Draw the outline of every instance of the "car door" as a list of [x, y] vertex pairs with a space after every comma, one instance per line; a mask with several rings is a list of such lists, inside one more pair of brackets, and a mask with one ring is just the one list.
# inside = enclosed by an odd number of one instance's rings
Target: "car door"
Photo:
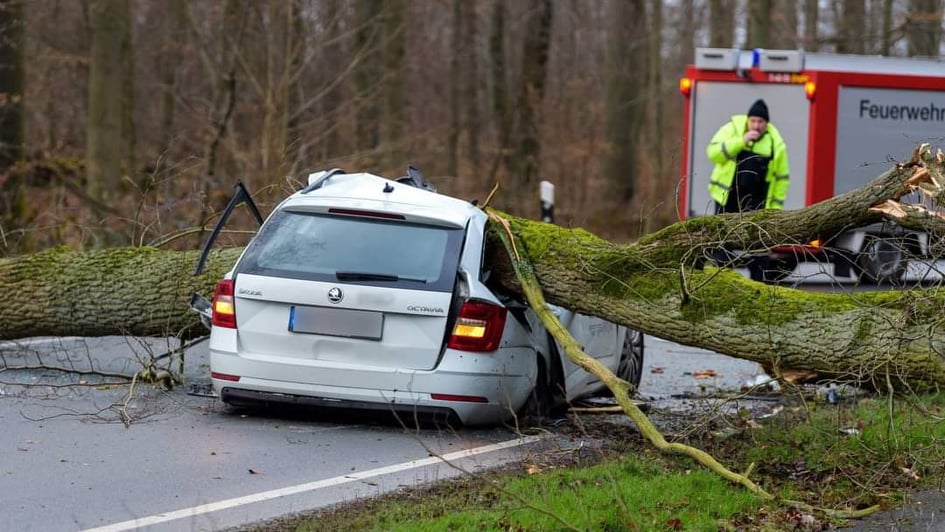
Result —
[[[260, 227], [263, 222], [263, 218], [245, 185], [241, 182], [237, 182], [234, 193], [213, 229], [203, 247], [194, 272], [195, 276], [199, 275], [203, 270], [213, 244], [231, 215], [236, 208], [245, 204]], [[195, 292], [191, 295], [190, 304], [190, 309], [198, 314], [202, 323], [209, 329], [211, 316], [211, 304], [209, 299], [201, 294]]]
[[[562, 324], [569, 332], [585, 353], [601, 362], [605, 366], [613, 370], [618, 366], [621, 344], [619, 340], [620, 327], [603, 319], [574, 312], [568, 309], [556, 308], [555, 312]], [[576, 364], [565, 356], [563, 362], [563, 369], [568, 399], [584, 396], [597, 391], [602, 385], [599, 379]]]

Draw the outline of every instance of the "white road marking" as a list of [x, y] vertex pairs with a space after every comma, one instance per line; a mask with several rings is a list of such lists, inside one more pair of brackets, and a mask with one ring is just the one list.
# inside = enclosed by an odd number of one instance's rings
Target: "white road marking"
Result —
[[70, 337], [38, 338], [22, 340], [16, 340], [0, 342], [0, 349], [9, 348], [13, 348], [46, 344], [55, 344], [84, 339], [81, 337], [68, 336]]
[[537, 442], [541, 440], [541, 436], [531, 436], [485, 446], [407, 462], [297, 485], [219, 501], [140, 518], [86, 530], [83, 532], [118, 532], [136, 529], [175, 520], [223, 510], [273, 499], [380, 476], [432, 465], [441, 462], [449, 462], [478, 455]]

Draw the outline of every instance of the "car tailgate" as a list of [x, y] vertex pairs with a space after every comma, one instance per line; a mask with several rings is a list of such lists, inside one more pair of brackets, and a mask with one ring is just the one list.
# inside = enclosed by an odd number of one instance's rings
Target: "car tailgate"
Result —
[[451, 293], [427, 291], [239, 274], [235, 285], [238, 340], [241, 354], [248, 357], [260, 356], [328, 362], [341, 364], [425, 370], [436, 367], [444, 342]]

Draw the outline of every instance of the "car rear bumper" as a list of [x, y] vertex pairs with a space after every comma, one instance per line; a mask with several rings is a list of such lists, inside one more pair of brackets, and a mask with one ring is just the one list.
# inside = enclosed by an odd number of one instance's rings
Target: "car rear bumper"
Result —
[[215, 349], [211, 346], [211, 372], [240, 378], [236, 381], [212, 378], [214, 389], [225, 402], [272, 402], [431, 414], [451, 412], [465, 425], [498, 423], [509, 417], [523, 405], [531, 392], [536, 373], [535, 352], [526, 348], [501, 350], [501, 355], [447, 351], [439, 365], [434, 370], [410, 370], [339, 364], [308, 359], [245, 356]]

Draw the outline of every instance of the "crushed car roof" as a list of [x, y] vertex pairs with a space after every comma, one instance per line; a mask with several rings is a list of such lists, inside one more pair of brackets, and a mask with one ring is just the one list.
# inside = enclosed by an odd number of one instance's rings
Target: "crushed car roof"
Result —
[[281, 207], [308, 206], [325, 206], [355, 208], [382, 211], [390, 211], [422, 218], [439, 220], [458, 226], [464, 226], [470, 218], [486, 217], [484, 212], [469, 202], [368, 173], [356, 173], [352, 174], [336, 174], [325, 180], [316, 189], [308, 191], [304, 189], [287, 198]]

